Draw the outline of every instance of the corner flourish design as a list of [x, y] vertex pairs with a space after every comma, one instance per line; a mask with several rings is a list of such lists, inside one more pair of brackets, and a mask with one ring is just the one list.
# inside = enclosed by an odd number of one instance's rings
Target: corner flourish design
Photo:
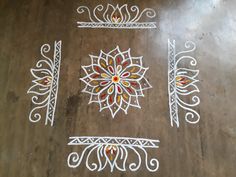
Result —
[[[131, 171], [137, 171], [141, 166], [143, 162], [147, 169], [151, 172], [156, 172], [159, 167], [159, 161], [155, 158], [149, 159], [147, 149], [157, 149], [159, 144], [159, 140], [154, 140], [138, 138], [116, 137], [92, 137], [85, 136], [81, 137], [70, 137], [70, 142], [67, 144], [70, 146], [85, 146], [80, 155], [76, 152], [71, 152], [68, 156], [67, 163], [70, 168], [76, 168], [81, 165], [83, 159], [88, 170], [93, 171], [102, 171], [108, 166], [112, 172], [116, 169], [120, 171], [125, 171], [128, 169]], [[134, 157], [137, 161], [132, 162]], [[144, 157], [142, 161], [142, 153]]]
[[59, 77], [61, 58], [61, 46], [62, 42], [60, 41], [55, 41], [54, 46], [54, 52], [53, 59], [52, 59], [46, 55], [50, 52], [51, 48], [49, 44], [45, 44], [41, 46], [40, 52], [42, 57], [36, 64], [36, 67], [31, 69], [30, 71], [34, 78], [32, 81], [33, 85], [31, 86], [27, 92], [29, 94], [34, 94], [34, 96], [32, 96], [31, 100], [34, 106], [30, 112], [29, 116], [29, 120], [32, 122], [37, 122], [41, 120], [42, 116], [41, 109], [47, 108], [46, 109], [46, 113], [45, 124], [46, 126], [49, 122], [51, 126], [53, 126], [54, 120], [54, 116], [56, 107]]
[[[197, 77], [199, 73], [199, 70], [182, 67], [180, 63], [186, 61], [190, 61], [190, 66], [195, 67], [197, 64], [197, 60], [188, 53], [195, 51], [196, 47], [195, 43], [191, 41], [186, 41], [185, 46], [186, 50], [176, 53], [175, 45], [175, 41], [168, 40], [168, 82], [169, 104], [171, 127], [175, 123], [178, 128], [179, 126], [179, 120], [178, 109], [181, 108], [186, 111], [185, 116], [185, 121], [189, 123], [194, 124], [198, 123], [200, 119], [200, 115], [197, 111], [192, 108], [200, 104], [200, 98], [196, 94], [200, 91], [197, 85], [198, 80]], [[186, 102], [186, 96], [191, 96], [191, 102]]]
[[157, 28], [156, 23], [157, 22], [140, 22], [141, 18], [146, 15], [146, 17], [150, 18], [154, 18], [156, 16], [156, 12], [153, 9], [149, 8], [145, 8], [144, 10], [140, 11], [138, 6], [135, 5], [130, 7], [129, 8], [127, 4], [125, 4], [121, 6], [117, 4], [116, 6], [109, 4], [105, 7], [102, 5], [98, 5], [92, 10], [91, 10], [86, 6], [79, 6], [77, 10], [78, 13], [81, 14], [87, 12], [89, 21], [87, 22], [78, 21], [77, 23], [79, 28], [111, 28], [132, 29], [142, 29], [153, 28]]

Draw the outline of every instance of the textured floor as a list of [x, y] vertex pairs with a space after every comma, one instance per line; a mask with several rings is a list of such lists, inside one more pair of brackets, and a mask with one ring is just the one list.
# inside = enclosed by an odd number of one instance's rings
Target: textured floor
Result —
[[[151, 176], [164, 177], [236, 177], [236, 171], [236, 111], [235, 107], [236, 97], [236, 49], [236, 0], [162, 0], [108, 1], [113, 4], [122, 4], [137, 5], [141, 8], [150, 7], [156, 10], [159, 15], [153, 20], [157, 21], [158, 29], [146, 30], [85, 29], [79, 29], [75, 26], [79, 16], [76, 12], [77, 6], [86, 5], [92, 8], [101, 3], [105, 5], [106, 1], [80, 0], [63, 1], [59, 0], [29, 0], [13, 1], [1, 0], [0, 5], [0, 177], [9, 177], [101, 177], [147, 177]], [[118, 44], [123, 51], [131, 47], [131, 56], [144, 56], [144, 65], [149, 68], [147, 76], [153, 88], [145, 91], [145, 97], [140, 99], [142, 109], [130, 108], [127, 115], [119, 112], [115, 119], [111, 118], [109, 111], [100, 112], [97, 104], [88, 105], [89, 96], [80, 92], [85, 85], [78, 79], [83, 76], [81, 65], [90, 64], [89, 54], [98, 55], [101, 49], [107, 52], [116, 47]], [[137, 172], [122, 172], [114, 171], [112, 175], [108, 168], [102, 172], [91, 172], [86, 169], [84, 163], [80, 167], [73, 169], [68, 168], [66, 160], [72, 148], [67, 146], [69, 136], [125, 136], [157, 139], [161, 140], [160, 147], [152, 156], [159, 158], [160, 168], [156, 173], [149, 173], [144, 166]], [[201, 104], [196, 108], [201, 116], [200, 122], [194, 125], [188, 124], [184, 121], [184, 114], [180, 111], [180, 129], [170, 127], [167, 85], [167, 42], [168, 38], [176, 40], [177, 48], [182, 49], [186, 40], [191, 40], [196, 43], [197, 49], [192, 55], [197, 58], [200, 71], [199, 77], [200, 81], [199, 85]], [[31, 97], [25, 93], [31, 84], [32, 77], [30, 71], [40, 56], [39, 47], [45, 43], [53, 44], [54, 40], [62, 40], [62, 57], [59, 92], [54, 127], [44, 126], [44, 120], [34, 124], [27, 119], [31, 106]], [[83, 15], [79, 18], [87, 18]]]

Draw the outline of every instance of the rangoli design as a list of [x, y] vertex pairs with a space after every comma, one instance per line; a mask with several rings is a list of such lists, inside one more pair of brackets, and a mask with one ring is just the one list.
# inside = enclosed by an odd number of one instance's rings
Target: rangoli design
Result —
[[117, 4], [116, 6], [110, 5], [112, 4], [107, 4], [106, 8], [105, 9], [103, 5], [99, 5], [97, 6], [92, 10], [91, 10], [86, 6], [82, 6], [78, 7], [77, 11], [80, 15], [81, 14], [87, 11], [88, 15], [89, 21], [85, 22], [78, 21], [77, 23], [79, 28], [111, 28], [132, 29], [140, 29], [153, 28], [157, 28], [156, 23], [157, 22], [140, 22], [140, 20], [144, 15], [144, 14], [149, 18], [153, 18], [156, 16], [156, 12], [152, 9], [150, 8], [146, 8], [142, 11], [140, 13], [139, 7], [135, 5], [130, 7], [129, 8], [127, 4], [125, 4], [121, 6]]
[[[195, 94], [200, 91], [196, 84], [200, 81], [196, 79], [199, 73], [199, 70], [186, 68], [187, 67], [179, 66], [185, 62], [190, 62], [190, 66], [197, 66], [197, 60], [188, 53], [195, 51], [196, 47], [195, 43], [188, 41], [185, 43], [185, 47], [187, 50], [180, 52], [176, 54], [175, 47], [175, 41], [168, 40], [168, 81], [169, 103], [170, 115], [171, 125], [173, 126], [174, 122], [179, 128], [179, 123], [178, 108], [182, 108], [185, 112], [186, 110], [185, 117], [186, 122], [193, 124], [197, 123], [200, 119], [200, 115], [197, 111], [192, 108], [200, 104], [200, 98]], [[186, 102], [187, 96], [190, 96], [191, 102], [192, 103]]]
[[53, 126], [54, 120], [54, 116], [56, 107], [59, 77], [61, 58], [61, 41], [55, 41], [54, 46], [54, 52], [53, 59], [49, 58], [46, 54], [50, 52], [50, 46], [49, 44], [45, 44], [41, 46], [41, 50], [40, 50], [42, 58], [36, 63], [36, 67], [30, 70], [32, 75], [33, 75], [34, 79], [32, 82], [33, 84], [29, 89], [27, 93], [34, 94], [34, 95], [31, 100], [34, 105], [34, 106], [29, 115], [29, 120], [32, 122], [37, 122], [41, 119], [42, 115], [40, 110], [44, 108], [46, 108], [46, 113], [45, 124], [46, 126], [49, 122], [51, 126]]
[[[158, 170], [159, 166], [159, 161], [155, 158], [149, 159], [148, 156], [147, 149], [157, 149], [159, 144], [159, 140], [144, 139], [138, 138], [116, 137], [90, 137], [84, 136], [86, 137], [70, 137], [70, 142], [67, 144], [70, 146], [80, 146], [85, 147], [80, 155], [76, 152], [71, 152], [67, 159], [68, 166], [71, 168], [77, 168], [82, 162], [84, 160], [87, 168], [91, 171], [103, 171], [108, 165], [112, 173], [116, 169], [120, 171], [126, 171], [128, 167], [129, 171], [137, 171], [141, 167], [142, 163], [142, 154], [144, 157], [144, 163], [146, 167], [150, 172], [154, 172]], [[131, 162], [136, 159], [137, 162]]]
[[82, 92], [90, 94], [90, 99], [89, 103], [98, 103], [100, 107], [100, 111], [105, 109], [109, 109], [114, 119], [119, 110], [123, 110], [127, 115], [127, 111], [130, 106], [140, 108], [138, 97], [144, 97], [143, 91], [152, 87], [144, 76], [148, 68], [143, 67], [142, 57], [131, 57], [130, 53], [130, 49], [126, 51], [121, 52], [118, 46], [108, 53], [101, 51], [99, 56], [90, 55], [91, 60], [91, 64], [87, 66], [82, 66], [83, 69], [86, 75], [81, 79], [86, 85]]

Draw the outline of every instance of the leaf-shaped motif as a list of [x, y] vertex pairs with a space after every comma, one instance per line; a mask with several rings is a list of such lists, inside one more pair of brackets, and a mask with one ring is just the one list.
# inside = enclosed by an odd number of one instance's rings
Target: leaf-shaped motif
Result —
[[90, 99], [89, 103], [95, 102], [100, 104], [100, 111], [107, 108], [109, 109], [113, 118], [121, 109], [127, 114], [128, 107], [132, 106], [140, 108], [138, 100], [138, 96], [144, 96], [142, 91], [151, 87], [148, 81], [145, 77], [146, 71], [149, 69], [142, 66], [142, 57], [130, 57], [130, 49], [123, 52], [121, 52], [118, 46], [116, 48], [107, 53], [101, 51], [99, 57], [94, 56], [90, 55], [92, 65], [82, 66], [83, 69], [86, 75], [81, 79], [86, 85], [83, 91], [90, 94]]

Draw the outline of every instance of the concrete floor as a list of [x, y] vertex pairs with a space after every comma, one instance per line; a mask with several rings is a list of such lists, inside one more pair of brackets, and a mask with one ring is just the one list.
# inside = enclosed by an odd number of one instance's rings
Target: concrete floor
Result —
[[[7, 177], [93, 177], [98, 176], [147, 177], [151, 176], [164, 177], [236, 177], [236, 149], [236, 111], [235, 107], [236, 97], [236, 49], [236, 0], [138, 0], [132, 1], [122, 0], [109, 2], [113, 4], [122, 4], [137, 5], [141, 8], [151, 7], [158, 12], [157, 23], [159, 29], [145, 30], [86, 29], [79, 29], [75, 26], [79, 16], [76, 12], [76, 8], [81, 5], [93, 7], [100, 3], [107, 4], [103, 1], [83, 0], [79, 1], [45, 0], [32, 0], [13, 1], [1, 0], [0, 5], [0, 122], [0, 177]], [[80, 92], [85, 85], [78, 79], [84, 75], [80, 66], [90, 64], [89, 54], [98, 55], [101, 49], [108, 52], [118, 45], [124, 50], [131, 48], [132, 56], [144, 56], [144, 65], [149, 67], [147, 76], [153, 88], [145, 92], [145, 97], [140, 99], [141, 109], [130, 108], [128, 115], [120, 113], [112, 120], [109, 111], [98, 112], [99, 108], [97, 104], [88, 105], [89, 95]], [[68, 169], [66, 159], [72, 148], [67, 146], [69, 136], [78, 136], [125, 136], [157, 139], [161, 141], [157, 154], [160, 164], [160, 168], [157, 173], [150, 173], [144, 167], [136, 172], [120, 172], [116, 171], [112, 174], [107, 170], [100, 172], [89, 172], [83, 164], [75, 169]], [[167, 38], [175, 39], [179, 49], [183, 48], [184, 42], [189, 39], [196, 43], [198, 49], [192, 54], [197, 58], [200, 71], [199, 78], [199, 83], [201, 103], [197, 108], [201, 116], [200, 122], [194, 125], [188, 124], [181, 118], [180, 123], [180, 128], [171, 128], [169, 118], [167, 84]], [[28, 121], [28, 116], [31, 106], [31, 96], [26, 93], [31, 84], [32, 77], [29, 70], [33, 67], [40, 56], [39, 49], [42, 44], [47, 43], [53, 44], [54, 40], [62, 40], [62, 58], [60, 82], [55, 122], [54, 127], [44, 126], [44, 121], [34, 124]]]

